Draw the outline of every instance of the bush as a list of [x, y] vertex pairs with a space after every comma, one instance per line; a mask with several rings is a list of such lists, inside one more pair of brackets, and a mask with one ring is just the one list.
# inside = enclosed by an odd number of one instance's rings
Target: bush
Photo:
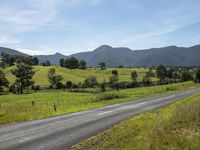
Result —
[[97, 95], [95, 99], [93, 99], [94, 102], [106, 100], [109, 100], [122, 98], [126, 98], [127, 96], [117, 93], [105, 93]]
[[36, 91], [40, 90], [40, 85], [32, 85], [32, 90]]
[[166, 91], [176, 91], [177, 89], [177, 87], [173, 86], [168, 86], [167, 88], [166, 86]]
[[71, 89], [73, 85], [72, 81], [67, 81], [66, 84], [66, 88]]

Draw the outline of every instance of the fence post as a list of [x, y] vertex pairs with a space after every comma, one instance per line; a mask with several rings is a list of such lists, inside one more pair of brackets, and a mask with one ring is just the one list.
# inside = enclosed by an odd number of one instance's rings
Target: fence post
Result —
[[36, 102], [32, 101], [32, 107], [36, 104], [34, 103]]
[[54, 110], [56, 113], [57, 110], [55, 102], [54, 103]]

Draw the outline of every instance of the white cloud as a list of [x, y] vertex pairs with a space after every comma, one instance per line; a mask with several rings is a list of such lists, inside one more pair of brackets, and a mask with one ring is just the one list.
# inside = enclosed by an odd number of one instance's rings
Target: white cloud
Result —
[[[26, 5], [22, 8], [18, 8], [20, 7], [14, 3], [10, 2], [6, 5], [3, 5], [0, 10], [0, 19], [1, 25], [7, 26], [10, 27], [11, 30], [18, 31], [25, 31], [37, 29], [39, 27], [43, 26], [47, 24], [51, 21], [56, 17], [56, 12], [57, 0], [44, 0], [46, 1], [38, 0], [23, 0], [25, 1], [21, 1], [21, 6]], [[20, 0], [19, 3], [20, 5]]]
[[21, 41], [17, 39], [12, 38], [5, 35], [0, 35], [0, 44], [14, 44], [21, 43]]

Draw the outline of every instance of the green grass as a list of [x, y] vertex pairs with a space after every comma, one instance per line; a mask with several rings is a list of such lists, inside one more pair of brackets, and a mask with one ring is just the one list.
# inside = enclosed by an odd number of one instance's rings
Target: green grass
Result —
[[[34, 67], [35, 75], [33, 76], [33, 80], [34, 80], [36, 85], [40, 85], [42, 87], [48, 87], [49, 85], [48, 79], [47, 78], [48, 70], [51, 68], [55, 68], [57, 73], [58, 74], [62, 76], [63, 76], [64, 79], [63, 82], [64, 83], [69, 80], [77, 84], [80, 82], [84, 83], [85, 78], [92, 75], [92, 76], [96, 76], [98, 81], [102, 83], [105, 79], [108, 82], [111, 75], [111, 73], [113, 69], [110, 69], [103, 70], [96, 68], [90, 68], [86, 70], [74, 69], [72, 70], [57, 66], [43, 67], [45, 66], [36, 66]], [[133, 71], [137, 71], [138, 75], [138, 81], [142, 81], [141, 80], [146, 71], [148, 71], [148, 69], [140, 68], [139, 69], [135, 68], [113, 68], [116, 70], [118, 70], [120, 83], [121, 82], [127, 81], [131, 81], [131, 72]], [[6, 68], [5, 71], [7, 77], [12, 84], [15, 80], [15, 78], [10, 72], [10, 71], [13, 67], [9, 68]], [[156, 78], [152, 78], [153, 81], [157, 80]]]
[[[109, 91], [105, 93], [75, 93], [60, 90], [45, 91], [41, 91], [36, 93], [28, 94], [16, 95], [12, 94], [6, 95], [0, 95], [0, 124], [10, 123], [41, 118], [63, 114], [94, 108], [116, 103], [134, 100], [141, 98], [154, 96], [171, 92], [173, 92], [199, 87], [199, 85], [191, 82], [185, 82], [187, 83], [182, 83], [169, 85], [149, 87], [131, 89], [121, 90], [119, 92], [115, 91]], [[54, 103], [56, 104], [57, 110], [55, 113], [54, 109]], [[36, 105], [32, 106], [32, 101], [34, 101]]]
[[112, 150], [200, 150], [200, 127], [199, 129], [200, 121], [200, 94], [195, 94], [182, 100], [158, 110], [143, 114], [139, 115], [121, 123], [108, 130], [86, 140], [70, 148], [72, 150]]

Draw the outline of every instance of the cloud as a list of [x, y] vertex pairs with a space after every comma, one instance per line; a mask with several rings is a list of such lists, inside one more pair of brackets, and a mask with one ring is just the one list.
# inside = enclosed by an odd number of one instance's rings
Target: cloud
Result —
[[44, 0], [46, 1], [38, 0], [24, 0], [20, 2], [19, 0], [17, 4], [16, 3], [16, 2], [8, 0], [8, 4], [7, 2], [6, 5], [2, 5], [0, 11], [0, 19], [1, 25], [7, 26], [10, 27], [11, 30], [18, 31], [25, 31], [34, 30], [49, 23], [51, 21], [56, 17], [56, 10], [57, 2], [60, 0]]
[[17, 39], [12, 38], [5, 35], [0, 35], [0, 44], [16, 44], [21, 43], [21, 41]]

